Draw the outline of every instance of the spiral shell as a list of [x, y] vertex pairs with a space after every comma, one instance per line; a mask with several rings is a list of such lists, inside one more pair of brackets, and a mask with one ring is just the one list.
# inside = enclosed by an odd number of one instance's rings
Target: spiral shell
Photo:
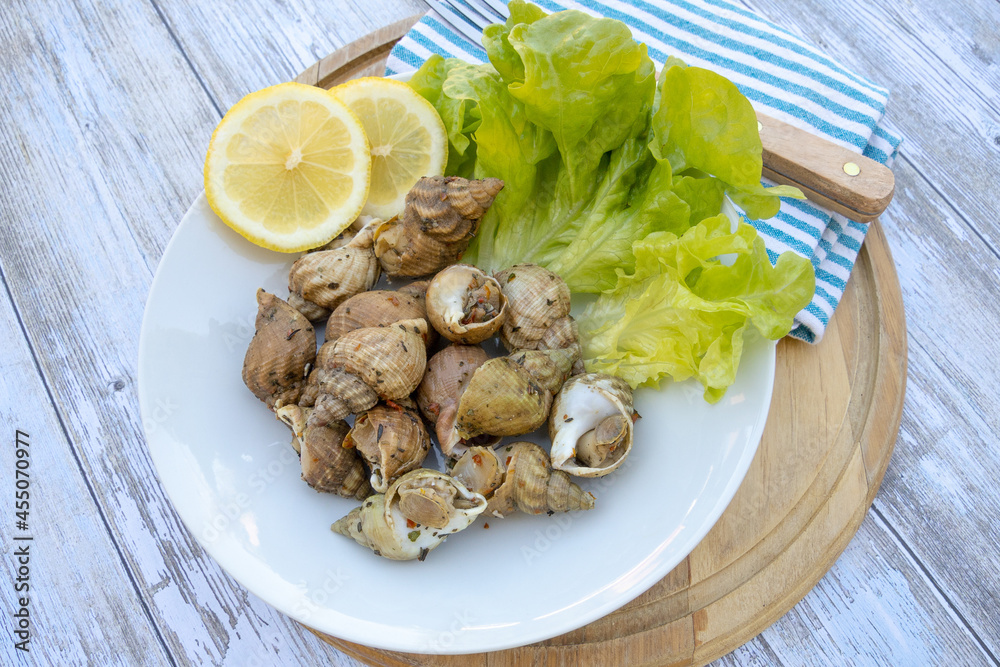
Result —
[[459, 264], [447, 267], [434, 276], [427, 289], [426, 298], [427, 316], [432, 326], [448, 340], [467, 345], [476, 344], [494, 335], [502, 325], [506, 312], [506, 300], [496, 280], [474, 266]]
[[539, 349], [542, 338], [560, 319], [570, 316], [570, 290], [564, 281], [556, 274], [536, 264], [520, 264], [494, 274], [508, 300], [508, 313], [501, 331], [501, 339], [508, 350], [519, 349]]
[[310, 420], [316, 423], [327, 423], [343, 419], [349, 415], [359, 413], [374, 406], [378, 400], [377, 392], [356, 375], [337, 368], [319, 368], [310, 374], [310, 379], [305, 388], [300, 399], [300, 405], [312, 404], [313, 409]]
[[424, 377], [416, 392], [416, 401], [425, 418], [434, 426], [437, 439], [443, 453], [448, 456], [459, 456], [466, 450], [456, 429], [458, 403], [474, 372], [490, 358], [481, 347], [452, 344], [437, 353], [428, 361]]
[[472, 446], [467, 449], [457, 461], [450, 472], [451, 476], [458, 480], [471, 491], [478, 493], [488, 498], [504, 481], [505, 466], [492, 448], [479, 446]]
[[363, 463], [354, 447], [345, 446], [345, 438], [351, 427], [345, 422], [340, 420], [319, 425], [310, 420], [312, 410], [292, 404], [279, 409], [276, 414], [284, 422], [289, 425], [293, 433], [292, 445], [299, 453], [303, 480], [318, 491], [334, 493], [348, 498], [363, 499], [372, 492]]
[[310, 319], [315, 320], [325, 317], [344, 300], [354, 295], [372, 288], [379, 278], [380, 267], [373, 250], [374, 229], [382, 221], [375, 220], [359, 232], [345, 245], [335, 249], [305, 253], [292, 265], [289, 275], [289, 301]]
[[551, 453], [553, 467], [575, 476], [598, 477], [610, 473], [621, 465], [631, 450], [634, 437], [634, 421], [638, 416], [633, 407], [632, 393], [628, 384], [620, 378], [598, 373], [576, 375], [566, 382], [554, 401], [549, 422], [549, 432], [552, 443]]
[[331, 527], [333, 531], [351, 538], [380, 556], [396, 560], [421, 560], [449, 536], [469, 526], [486, 509], [486, 501], [482, 495], [471, 492], [460, 482], [438, 471], [420, 468], [405, 474], [390, 485], [385, 494], [374, 494]]
[[[426, 319], [427, 315], [422, 297], [400, 291], [374, 290], [354, 295], [341, 303], [330, 316], [326, 324], [325, 339], [328, 344], [350, 331], [367, 327], [385, 327], [401, 320], [416, 319]], [[429, 348], [437, 338], [436, 332], [429, 330], [426, 343]]]
[[335, 341], [328, 359], [324, 358], [324, 368], [341, 369], [360, 378], [384, 400], [398, 400], [406, 397], [416, 389], [423, 377], [427, 359], [425, 341], [427, 322], [422, 319], [410, 319], [397, 322], [387, 327], [368, 327], [348, 332]]
[[425, 299], [430, 280], [427, 279], [413, 281], [405, 285], [400, 286], [396, 291], [413, 296], [422, 300]]
[[430, 437], [416, 409], [392, 403], [377, 405], [358, 416], [353, 427], [345, 439], [345, 446], [353, 445], [369, 465], [372, 472], [370, 482], [375, 492], [385, 492], [390, 484], [403, 474], [420, 466], [432, 446]]
[[527, 350], [517, 351], [508, 356], [491, 359], [476, 370], [459, 402], [457, 424], [458, 437], [467, 440], [483, 435], [504, 436], [522, 435], [539, 428], [547, 419], [554, 395], [561, 387], [564, 380], [569, 376], [575, 354], [566, 350]]
[[524, 368], [508, 356], [488, 360], [473, 375], [459, 402], [457, 424], [457, 431], [460, 438], [467, 440], [481, 435], [510, 436], [528, 433], [541, 426], [548, 416], [553, 396], [551, 392], [540, 386]]
[[376, 232], [374, 250], [385, 272], [391, 276], [422, 276], [434, 273], [458, 260], [478, 230], [480, 221], [503, 186], [503, 182], [498, 179], [469, 180], [454, 176], [446, 177], [434, 176], [420, 179], [408, 193], [402, 218], [394, 218], [380, 225]]
[[316, 341], [313, 327], [307, 319], [288, 304], [274, 295], [259, 289], [257, 293], [258, 312], [255, 323], [256, 332], [246, 351], [242, 373], [243, 381], [253, 394], [273, 409], [298, 401], [306, 378], [307, 367], [314, 362], [316, 354]]
[[549, 457], [543, 449], [534, 443], [521, 441], [504, 447], [501, 454], [507, 456], [504, 481], [488, 501], [487, 511], [490, 515], [502, 518], [515, 511], [531, 514], [558, 511], [590, 510], [594, 507], [595, 498], [591, 493], [583, 491], [577, 484], [571, 481], [568, 473], [551, 469]]

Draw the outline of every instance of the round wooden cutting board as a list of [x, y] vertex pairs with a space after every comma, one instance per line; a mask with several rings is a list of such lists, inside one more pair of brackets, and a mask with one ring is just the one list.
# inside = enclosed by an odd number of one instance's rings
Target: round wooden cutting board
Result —
[[[344, 652], [371, 665], [519, 666], [540, 665], [702, 665], [724, 655], [757, 635], [793, 607], [823, 577], [856, 533], [876, 493], [892, 452], [900, 424], [906, 376], [906, 333], [900, 288], [886, 240], [877, 220], [870, 230], [841, 303], [820, 345], [813, 346], [787, 337], [779, 343], [773, 400], [760, 447], [743, 483], [723, 516], [693, 552], [660, 582], [621, 609], [576, 631], [533, 645], [488, 654], [439, 656], [390, 652], [351, 643], [317, 632], [318, 636]], [[389, 50], [419, 17], [413, 17], [380, 30], [341, 49], [310, 67], [296, 80], [327, 88], [357, 76], [382, 75]]]

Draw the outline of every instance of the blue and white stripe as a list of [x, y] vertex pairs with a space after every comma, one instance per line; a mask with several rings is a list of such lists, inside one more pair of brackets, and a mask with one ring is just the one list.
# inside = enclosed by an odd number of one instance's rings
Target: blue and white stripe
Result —
[[[809, 131], [884, 164], [892, 165], [901, 140], [899, 135], [883, 118], [889, 91], [849, 71], [792, 33], [726, 0], [534, 0], [549, 12], [572, 9], [620, 20], [628, 24], [637, 40], [646, 43], [652, 60], [660, 65], [672, 54], [690, 64], [711, 69], [731, 79], [760, 111]], [[842, 295], [868, 228], [806, 201], [784, 200], [779, 214], [770, 220], [750, 221], [764, 237], [772, 262], [782, 252], [790, 250], [811, 259], [818, 282], [813, 300], [797, 317], [791, 335], [810, 342], [819, 342]], [[474, 62], [486, 62], [486, 55], [480, 45], [453, 31], [432, 9], [392, 50], [387, 66], [387, 73], [413, 71], [433, 53]]]

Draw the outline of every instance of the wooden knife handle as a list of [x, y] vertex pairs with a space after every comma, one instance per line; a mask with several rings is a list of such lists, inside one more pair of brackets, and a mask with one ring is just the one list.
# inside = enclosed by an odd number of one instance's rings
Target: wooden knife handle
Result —
[[764, 176], [778, 183], [796, 186], [812, 201], [858, 222], [869, 222], [877, 218], [885, 209], [891, 200], [894, 192], [894, 175], [886, 166], [803, 130], [758, 112], [763, 153]]

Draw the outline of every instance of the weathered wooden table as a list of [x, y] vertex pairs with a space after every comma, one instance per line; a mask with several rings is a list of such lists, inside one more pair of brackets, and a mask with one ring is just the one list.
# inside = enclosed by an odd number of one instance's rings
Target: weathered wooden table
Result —
[[[0, 219], [2, 374], [0, 393], [6, 444], [2, 449], [3, 566], [0, 663], [6, 664], [354, 664], [305, 630], [248, 593], [217, 568], [182, 526], [162, 491], [145, 448], [136, 397], [136, 360], [139, 325], [149, 285], [162, 252], [183, 212], [201, 189], [201, 165], [210, 134], [224, 111], [247, 92], [291, 78], [312, 62], [369, 31], [425, 9], [417, 0], [195, 3], [190, 0], [41, 2], [8, 3], [1, 12]], [[1000, 5], [994, 0], [970, 0], [962, 10], [930, 0], [907, 3], [816, 0], [753, 0], [743, 3], [809, 39], [833, 56], [894, 91], [889, 114], [907, 139], [895, 168], [897, 197], [881, 221], [896, 261], [907, 311], [909, 372], [902, 428], [882, 489], [855, 540], [820, 584], [784, 618], [719, 664], [1000, 664], [1000, 521], [1000, 370], [996, 361], [1000, 323]], [[30, 656], [14, 649], [17, 569], [13, 475], [16, 429], [29, 433], [32, 453]]]

